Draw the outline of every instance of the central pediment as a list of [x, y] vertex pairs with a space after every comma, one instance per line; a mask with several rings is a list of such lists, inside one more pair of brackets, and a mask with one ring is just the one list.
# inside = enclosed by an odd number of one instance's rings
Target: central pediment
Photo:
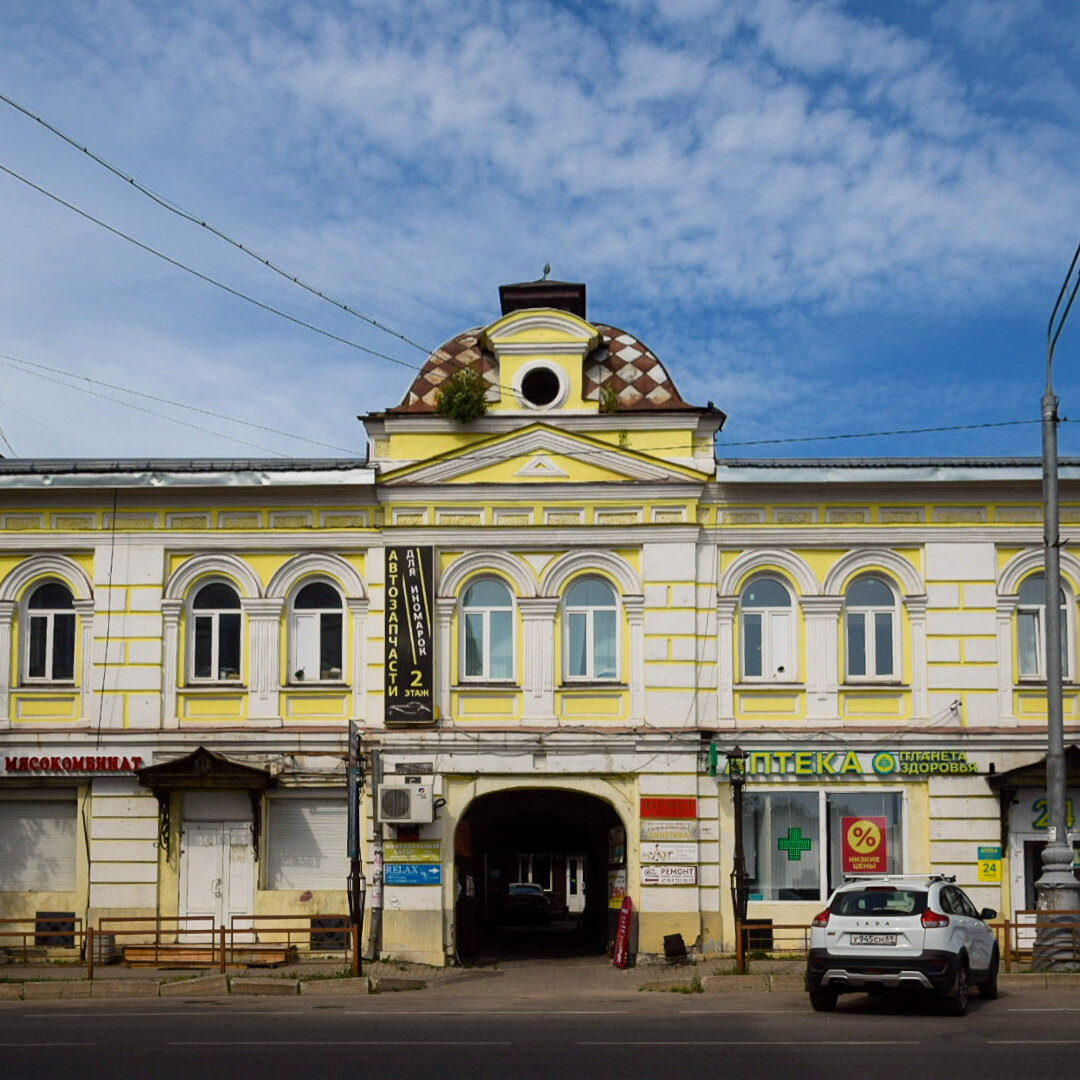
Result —
[[394, 487], [439, 484], [628, 483], [703, 482], [710, 478], [705, 473], [584, 435], [556, 430], [546, 425], [536, 424], [516, 432], [500, 436], [386, 473], [380, 479], [380, 485]]

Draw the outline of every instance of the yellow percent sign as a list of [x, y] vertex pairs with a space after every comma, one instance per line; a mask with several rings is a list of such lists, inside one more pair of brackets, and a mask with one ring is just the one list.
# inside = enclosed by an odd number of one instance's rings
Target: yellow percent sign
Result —
[[882, 831], [875, 822], [867, 820], [856, 820], [849, 825], [847, 832], [847, 843], [851, 850], [863, 854], [869, 854], [875, 851], [881, 846], [883, 839]]

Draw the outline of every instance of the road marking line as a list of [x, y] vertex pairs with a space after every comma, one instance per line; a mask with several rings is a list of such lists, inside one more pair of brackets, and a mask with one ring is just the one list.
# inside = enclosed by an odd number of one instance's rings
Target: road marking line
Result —
[[1008, 1009], [1005, 1011], [1027, 1013], [1056, 1012], [1073, 1012], [1080, 1011], [1080, 1008], [1070, 1007], [1042, 1007], [1038, 1008], [1014, 1008]]
[[988, 1045], [1075, 1045], [1080, 1044], [1080, 1039], [1015, 1039], [1011, 1040], [988, 1040]]
[[39, 1018], [56, 1020], [60, 1014], [65, 1018], [103, 1018], [107, 1017], [111, 1020], [139, 1017], [167, 1017], [171, 1016], [194, 1017], [213, 1016], [218, 1017], [257, 1016], [263, 1017], [276, 1016], [300, 1016], [296, 1011], [264, 1011], [256, 1010], [234, 1011], [172, 1011], [119, 1012], [105, 1010], [98, 1012], [71, 1012], [39, 1014], [23, 1014], [22, 1019]]
[[266, 1046], [271, 1047], [300, 1046], [366, 1046], [443, 1047], [510, 1046], [514, 1044], [510, 1041], [411, 1040], [365, 1040], [282, 1040], [278, 1041], [260, 1040], [177, 1041], [170, 1041], [166, 1045], [176, 1047]]
[[375, 1018], [389, 1016], [490, 1016], [538, 1015], [545, 1016], [584, 1016], [625, 1015], [626, 1010], [540, 1010], [536, 1009], [474, 1010], [382, 1010], [373, 1005], [372, 1009], [350, 1011], [348, 1015]]
[[100, 1043], [94, 1042], [58, 1042], [50, 1041], [46, 1044], [39, 1041], [22, 1043], [5, 1041], [2, 1046], [6, 1049], [11, 1048], [32, 1047], [36, 1049], [48, 1049], [62, 1047], [81, 1047], [96, 1046]]
[[591, 1041], [579, 1040], [577, 1045], [588, 1046], [729, 1046], [735, 1047], [746, 1046], [851, 1046], [855, 1047], [872, 1046], [912, 1046], [921, 1045], [920, 1040], [861, 1040], [831, 1040], [817, 1041], [795, 1040], [730, 1040], [726, 1041], [712, 1040], [658, 1040], [636, 1041], [617, 1040], [607, 1041]]

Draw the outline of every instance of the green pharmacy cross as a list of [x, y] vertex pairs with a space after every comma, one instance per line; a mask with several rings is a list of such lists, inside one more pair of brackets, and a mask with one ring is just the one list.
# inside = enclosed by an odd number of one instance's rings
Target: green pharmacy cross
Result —
[[801, 861], [802, 853], [812, 848], [812, 839], [803, 836], [800, 828], [791, 826], [788, 830], [786, 837], [778, 838], [777, 843], [778, 850], [787, 852], [788, 861]]

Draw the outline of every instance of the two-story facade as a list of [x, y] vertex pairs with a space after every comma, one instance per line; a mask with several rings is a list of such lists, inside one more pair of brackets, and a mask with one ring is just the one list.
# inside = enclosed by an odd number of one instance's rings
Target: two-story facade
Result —
[[[953, 872], [985, 905], [1008, 911], [1028, 906], [1042, 826], [1038, 770], [1045, 744], [1038, 467], [1033, 461], [721, 461], [712, 448], [724, 414], [684, 403], [663, 363], [631, 333], [587, 319], [584, 287], [545, 281], [503, 288], [501, 317], [436, 349], [399, 406], [365, 418], [370, 456], [363, 461], [0, 461], [0, 918], [66, 911], [84, 917], [289, 915], [302, 920], [345, 910], [346, 757], [352, 721], [387, 790], [419, 809], [414, 822], [365, 793], [363, 852], [369, 880], [380, 841], [386, 858], [381, 951], [437, 965], [485, 949], [511, 881], [541, 883], [567, 939], [602, 950], [624, 894], [635, 902], [638, 952], [657, 955], [671, 933], [707, 953], [732, 947], [733, 811], [724, 763], [736, 746], [748, 754], [744, 828], [751, 917], [806, 923], [842, 874], [854, 868]], [[1067, 743], [1080, 727], [1077, 635], [1080, 559], [1063, 551]], [[438, 414], [438, 390], [462, 367], [487, 380], [487, 414], [465, 425]], [[401, 594], [401, 560], [431, 558], [424, 588]], [[412, 687], [401, 671], [418, 632], [431, 668]], [[1076, 465], [1063, 465], [1064, 521], [1080, 520]]]

